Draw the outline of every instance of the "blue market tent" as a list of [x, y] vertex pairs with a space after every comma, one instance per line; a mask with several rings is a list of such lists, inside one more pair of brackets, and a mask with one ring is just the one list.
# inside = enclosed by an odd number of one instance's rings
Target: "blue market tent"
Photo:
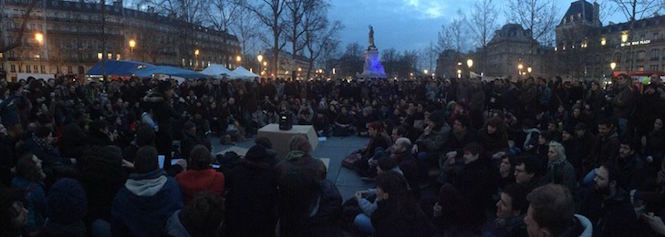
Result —
[[210, 76], [197, 72], [185, 69], [169, 66], [156, 66], [152, 67], [148, 67], [140, 69], [135, 71], [135, 75], [139, 77], [152, 77], [158, 74], [169, 76], [178, 77], [186, 79], [208, 78]]
[[104, 74], [108, 76], [130, 76], [134, 75], [137, 70], [142, 69], [151, 68], [157, 66], [151, 64], [140, 62], [133, 61], [111, 60], [104, 60], [106, 61], [99, 62], [89, 69], [86, 73], [87, 76], [98, 76], [100, 77]]

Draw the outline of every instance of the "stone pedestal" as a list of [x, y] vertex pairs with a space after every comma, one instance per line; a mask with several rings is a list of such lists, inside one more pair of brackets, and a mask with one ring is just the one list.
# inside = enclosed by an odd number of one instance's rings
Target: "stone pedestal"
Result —
[[288, 153], [289, 149], [289, 145], [291, 138], [297, 135], [302, 135], [308, 138], [313, 151], [318, 144], [318, 137], [315, 132], [313, 126], [309, 125], [293, 125], [292, 130], [280, 130], [278, 124], [268, 124], [258, 130], [257, 137], [266, 137], [272, 142], [273, 148], [277, 153], [278, 158], [283, 158]]
[[364, 53], [365, 59], [363, 73], [356, 76], [359, 78], [366, 79], [385, 79], [386, 77], [385, 71], [380, 61], [379, 53], [377, 48], [370, 46], [366, 52]]

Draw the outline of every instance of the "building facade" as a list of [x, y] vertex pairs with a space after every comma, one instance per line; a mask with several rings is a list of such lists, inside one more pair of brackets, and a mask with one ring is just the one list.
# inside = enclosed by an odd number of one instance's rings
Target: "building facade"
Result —
[[556, 54], [561, 71], [566, 72], [573, 78], [597, 78], [610, 77], [612, 70], [611, 65], [615, 66], [614, 71], [665, 71], [665, 16], [658, 16], [637, 20], [632, 24], [628, 22], [603, 26], [599, 19], [600, 5], [596, 3], [592, 4], [584, 0], [573, 1], [556, 28]]
[[[193, 24], [171, 17], [162, 16], [150, 11], [146, 12], [123, 8], [121, 1], [103, 7], [99, 4], [81, 1], [39, 0], [32, 6], [32, 0], [2, 0], [0, 9], [0, 76], [5, 75], [8, 80], [16, 80], [20, 75], [28, 73], [39, 74], [82, 74], [93, 65], [101, 60], [131, 60], [163, 65], [170, 65], [200, 70], [212, 63], [223, 64], [229, 67], [236, 67], [235, 57], [240, 55], [240, 47], [236, 37], [228, 33]], [[24, 17], [30, 8], [31, 11], [25, 23], [22, 37], [19, 37]]]
[[530, 76], [549, 76], [553, 74], [552, 61], [554, 54], [553, 48], [543, 46], [531, 37], [531, 32], [524, 29], [520, 24], [506, 24], [500, 29], [496, 31], [494, 36], [485, 49], [478, 50], [476, 54], [477, 55], [479, 66], [484, 69], [484, 74], [491, 77], [510, 76], [519, 76], [523, 77]]

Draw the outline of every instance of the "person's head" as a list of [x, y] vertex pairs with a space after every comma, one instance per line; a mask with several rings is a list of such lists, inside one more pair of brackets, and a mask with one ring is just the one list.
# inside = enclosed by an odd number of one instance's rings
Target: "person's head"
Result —
[[394, 141], [396, 141], [398, 138], [403, 137], [406, 135], [407, 131], [405, 127], [401, 126], [397, 126], [392, 129], [391, 138]]
[[652, 130], [658, 131], [656, 130], [661, 130], [663, 127], [663, 119], [660, 118], [656, 118], [654, 122], [653, 128], [655, 128]]
[[604, 163], [596, 169], [594, 169], [595, 175], [593, 180], [594, 182], [594, 189], [598, 192], [606, 195], [615, 190], [616, 190], [617, 180], [617, 172], [612, 164], [608, 163]]
[[377, 174], [381, 174], [394, 169], [394, 168], [398, 167], [398, 164], [396, 160], [390, 157], [382, 157], [384, 158], [379, 158], [377, 164]]
[[197, 130], [197, 128], [195, 124], [191, 121], [186, 121], [188, 122], [185, 122], [183, 127], [186, 134], [193, 135], [195, 135]]
[[46, 176], [43, 170], [42, 165], [42, 161], [36, 156], [29, 152], [22, 155], [18, 160], [16, 166], [16, 170], [17, 176], [34, 182], [39, 182], [43, 181]]
[[255, 144], [260, 145], [267, 149], [272, 149], [272, 143], [268, 138], [264, 136], [260, 136], [255, 139]]
[[209, 168], [213, 160], [210, 151], [205, 146], [201, 145], [195, 145], [190, 152], [189, 157], [189, 167], [194, 170], [201, 170]]
[[526, 213], [529, 205], [526, 199], [528, 192], [526, 187], [522, 185], [518, 184], [511, 184], [504, 189], [500, 194], [500, 198], [496, 204], [497, 209], [496, 214], [498, 218], [508, 218], [512, 217], [519, 216]]
[[28, 209], [24, 206], [25, 198], [24, 192], [22, 190], [15, 188], [8, 188], [0, 187], [0, 226], [4, 226], [0, 230], [0, 235], [4, 236], [5, 234], [9, 235], [18, 231], [27, 225], [28, 217]]
[[465, 132], [469, 124], [469, 119], [461, 116], [461, 117], [456, 118], [453, 122], [453, 126], [452, 131], [455, 133], [461, 133]]
[[381, 134], [384, 130], [383, 125], [381, 122], [373, 122], [369, 124], [368, 128], [368, 132], [371, 138], [372, 137], [376, 137], [376, 136]]
[[298, 135], [293, 137], [290, 141], [289, 145], [290, 151], [300, 151], [308, 155], [312, 155], [312, 147], [307, 138], [303, 135]]
[[48, 143], [52, 143], [54, 140], [53, 135], [52, 137], [52, 132], [50, 128], [45, 126], [40, 126], [36, 128], [34, 134], [37, 138], [42, 139]]
[[490, 134], [494, 134], [502, 128], [503, 128], [503, 122], [500, 118], [496, 117], [492, 117], [494, 118], [490, 118], [487, 122], [487, 133]]
[[399, 203], [406, 200], [407, 196], [409, 195], [408, 190], [408, 186], [407, 182], [403, 176], [398, 173], [394, 171], [388, 171], [376, 176], [377, 192], [377, 199], [382, 200], [390, 200]]
[[540, 133], [538, 139], [538, 144], [541, 145], [545, 145], [549, 143], [552, 139], [552, 133], [548, 131], [544, 131]]
[[159, 81], [157, 86], [157, 90], [161, 93], [168, 99], [172, 97], [174, 93], [174, 91], [169, 81]]
[[576, 124], [574, 130], [575, 128], [575, 135], [579, 138], [583, 137], [585, 135], [586, 131], [586, 125], [583, 123], [581, 122]]
[[[501, 159], [499, 166], [499, 171], [501, 172], [506, 172], [505, 175], [507, 176], [511, 175], [511, 172], [512, 166], [510, 157], [506, 155], [504, 155]], [[502, 177], [505, 177], [504, 174], [505, 173], [501, 173]]]
[[136, 173], [148, 173], [159, 169], [158, 158], [158, 153], [155, 147], [151, 146], [141, 146], [137, 151], [135, 156], [134, 167]]
[[521, 156], [516, 159], [514, 166], [514, 171], [515, 179], [516, 183], [521, 184], [526, 184], [530, 182], [536, 175], [538, 169], [537, 158], [532, 156]]
[[225, 218], [225, 210], [224, 199], [218, 195], [204, 192], [195, 196], [193, 200], [183, 207], [179, 216], [181, 222], [191, 237], [219, 236], [220, 231]]
[[479, 159], [483, 151], [483, 148], [479, 143], [473, 142], [468, 144], [463, 148], [463, 156], [465, 163], [470, 163]]
[[50, 189], [47, 198], [47, 203], [46, 214], [50, 221], [61, 224], [66, 225], [82, 220], [85, 216], [87, 212], [87, 201], [86, 194], [81, 184], [77, 180], [69, 178], [61, 178]]
[[410, 140], [407, 138], [402, 137], [395, 140], [394, 146], [395, 152], [399, 153], [408, 152], [411, 148], [412, 145]]
[[619, 152], [619, 157], [622, 158], [628, 158], [632, 157], [635, 153], [635, 149], [640, 147], [639, 146], [639, 145], [634, 142], [630, 137], [623, 137], [620, 139]]
[[142, 125], [137, 129], [136, 136], [136, 146], [141, 147], [143, 146], [154, 145], [156, 135], [153, 129], [146, 125]]
[[565, 149], [563, 145], [560, 143], [553, 141], [549, 143], [548, 158], [551, 161], [553, 161], [561, 159], [566, 159]]
[[527, 199], [529, 203], [527, 214], [524, 219], [527, 229], [529, 237], [550, 237], [559, 236], [573, 220], [575, 212], [575, 207], [573, 198], [571, 192], [564, 186], [552, 184], [548, 184], [537, 188], [527, 195]]
[[609, 119], [601, 119], [598, 123], [598, 135], [602, 137], [607, 137], [607, 136], [611, 135], [614, 129], [614, 123]]

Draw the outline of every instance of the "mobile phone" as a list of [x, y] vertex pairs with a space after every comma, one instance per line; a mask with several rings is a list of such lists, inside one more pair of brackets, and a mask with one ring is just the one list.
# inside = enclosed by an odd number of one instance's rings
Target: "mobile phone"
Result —
[[172, 164], [170, 165], [176, 165], [178, 161], [182, 160], [184, 159], [172, 159], [170, 163]]
[[162, 169], [164, 168], [165, 158], [165, 156], [163, 155], [158, 155], [158, 160], [159, 168]]
[[215, 169], [219, 169], [221, 167], [220, 164], [213, 163], [212, 165], [211, 163], [211, 167]]

